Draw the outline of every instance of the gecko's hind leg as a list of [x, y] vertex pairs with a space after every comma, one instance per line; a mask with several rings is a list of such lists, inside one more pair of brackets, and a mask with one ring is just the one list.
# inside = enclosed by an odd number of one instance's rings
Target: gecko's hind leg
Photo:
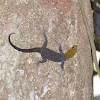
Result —
[[42, 60], [37, 62], [37, 66], [41, 63], [45, 63], [47, 59], [43, 58], [42, 59]]
[[43, 47], [47, 47], [47, 43], [48, 43], [46, 34], [45, 29], [43, 33], [44, 37], [44, 42], [42, 46]]

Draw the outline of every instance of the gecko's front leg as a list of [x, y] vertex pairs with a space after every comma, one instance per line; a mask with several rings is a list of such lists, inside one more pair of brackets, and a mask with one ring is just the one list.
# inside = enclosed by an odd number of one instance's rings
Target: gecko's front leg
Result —
[[60, 43], [59, 45], [59, 51], [62, 55], [63, 54], [62, 47]]
[[61, 61], [61, 68], [63, 72], [64, 70], [64, 61], [65, 60]]

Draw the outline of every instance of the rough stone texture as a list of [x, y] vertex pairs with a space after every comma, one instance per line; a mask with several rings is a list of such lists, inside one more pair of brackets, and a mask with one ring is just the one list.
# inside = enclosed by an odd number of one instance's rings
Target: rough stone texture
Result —
[[[79, 6], [77, 0], [0, 0], [0, 100], [91, 100], [92, 94], [91, 77], [92, 79], [92, 62], [90, 46], [86, 30], [84, 25]], [[40, 54], [36, 53], [23, 53], [19, 52], [12, 48], [8, 41], [8, 35], [13, 32], [17, 34], [11, 36], [12, 42], [19, 47], [26, 48], [38, 47], [42, 45], [43, 41], [43, 26], [46, 31], [48, 39], [48, 48], [58, 52], [58, 47], [60, 42], [64, 52], [77, 43], [78, 47], [78, 51], [76, 55], [72, 58], [65, 62], [64, 69], [65, 67], [65, 75], [62, 71], [59, 63], [49, 61], [36, 67], [36, 62], [41, 59]], [[92, 24], [92, 13], [89, 7], [90, 7], [89, 0], [84, 0], [83, 3], [86, 13], [88, 17], [89, 24], [92, 28], [91, 22]]]

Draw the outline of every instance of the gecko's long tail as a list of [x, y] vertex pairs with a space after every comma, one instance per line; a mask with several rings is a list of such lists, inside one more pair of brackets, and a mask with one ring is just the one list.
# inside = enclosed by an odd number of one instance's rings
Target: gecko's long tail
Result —
[[41, 50], [41, 48], [40, 47], [36, 48], [27, 49], [23, 49], [16, 46], [11, 42], [10, 38], [12, 34], [16, 34], [15, 33], [11, 33], [8, 38], [8, 40], [12, 47], [19, 51], [27, 53], [36, 52], [40, 52]]

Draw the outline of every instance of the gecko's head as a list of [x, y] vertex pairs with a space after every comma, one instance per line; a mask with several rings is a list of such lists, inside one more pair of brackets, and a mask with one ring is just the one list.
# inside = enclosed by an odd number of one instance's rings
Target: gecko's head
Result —
[[77, 51], [77, 45], [74, 45], [72, 48], [65, 52], [66, 58], [67, 59], [68, 59], [74, 56]]

